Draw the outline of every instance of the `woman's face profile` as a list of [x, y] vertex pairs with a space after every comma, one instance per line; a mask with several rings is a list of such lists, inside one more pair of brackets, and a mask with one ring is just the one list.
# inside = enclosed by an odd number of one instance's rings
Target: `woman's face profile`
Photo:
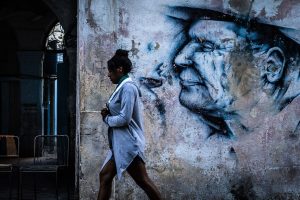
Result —
[[117, 84], [122, 76], [124, 75], [122, 66], [115, 69], [116, 70], [110, 69], [108, 67], [108, 76], [113, 84]]

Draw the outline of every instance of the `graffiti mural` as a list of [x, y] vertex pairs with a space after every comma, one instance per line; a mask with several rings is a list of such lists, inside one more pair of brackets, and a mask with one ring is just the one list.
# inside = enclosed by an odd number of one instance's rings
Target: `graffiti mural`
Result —
[[[127, 49], [133, 64], [133, 71], [130, 75], [138, 84], [141, 89], [145, 123], [146, 149], [145, 153], [150, 176], [156, 178], [156, 182], [165, 199], [299, 199], [300, 169], [299, 151], [300, 147], [300, 2], [292, 0], [184, 0], [139, 1], [135, 0], [79, 0], [79, 51], [81, 128], [80, 163], [82, 176], [80, 178], [80, 194], [82, 199], [95, 199], [99, 186], [97, 177], [107, 149], [107, 126], [103, 123], [99, 112], [106, 102], [114, 88], [108, 79], [106, 62], [118, 48]], [[114, 199], [146, 199], [147, 197], [125, 176], [124, 183], [116, 181], [113, 187], [115, 192]]]
[[[295, 97], [299, 96], [300, 92], [294, 88], [300, 88], [299, 52], [300, 48], [297, 38], [299, 32], [294, 33], [295, 30], [261, 23], [255, 19], [245, 19], [211, 10], [182, 7], [170, 7], [173, 15], [168, 15], [169, 20], [173, 20], [185, 27], [180, 34], [181, 39], [173, 60], [173, 69], [180, 82], [181, 90], [179, 97], [181, 105], [187, 108], [192, 112], [197, 114], [211, 129], [210, 135], [221, 134], [230, 137], [236, 136], [230, 124], [235, 123], [245, 132], [253, 131], [255, 127], [248, 124], [247, 119], [253, 108], [260, 106], [271, 115], [275, 114], [285, 108]], [[157, 88], [161, 84], [159, 79], [148, 78], [142, 77], [141, 84]], [[160, 71], [160, 67], [154, 70]], [[288, 90], [292, 87], [293, 91]]]

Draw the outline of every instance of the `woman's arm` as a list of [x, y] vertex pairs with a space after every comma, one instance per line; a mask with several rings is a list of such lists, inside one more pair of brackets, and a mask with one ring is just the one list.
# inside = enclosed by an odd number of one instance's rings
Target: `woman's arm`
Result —
[[120, 91], [121, 93], [121, 109], [119, 114], [114, 116], [108, 115], [105, 117], [104, 122], [109, 125], [107, 126], [114, 127], [120, 127], [125, 126], [129, 124], [132, 118], [133, 110], [138, 91], [137, 90], [136, 86], [135, 86], [131, 84], [127, 84], [123, 86], [124, 88]]

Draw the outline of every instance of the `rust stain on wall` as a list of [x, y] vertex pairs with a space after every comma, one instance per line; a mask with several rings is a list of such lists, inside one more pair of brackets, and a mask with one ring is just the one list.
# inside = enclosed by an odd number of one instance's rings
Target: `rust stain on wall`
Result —
[[242, 14], [248, 14], [249, 11], [251, 6], [252, 2], [251, 0], [242, 0], [244, 1], [236, 0], [230, 0], [229, 3], [230, 6]]
[[119, 33], [124, 36], [127, 37], [128, 37], [129, 33], [127, 29], [127, 28], [129, 25], [129, 15], [128, 17], [129, 13], [123, 8], [120, 8], [119, 13]]
[[278, 10], [278, 14], [270, 18], [272, 20], [280, 20], [286, 18], [289, 12], [297, 2], [298, 3], [300, 2], [297, 0], [283, 0], [281, 4], [279, 5]]
[[98, 26], [94, 18], [94, 14], [92, 13], [91, 6], [92, 0], [88, 0], [88, 6], [85, 11], [86, 11], [87, 15], [87, 20], [86, 18], [87, 25], [88, 23], [90, 27], [93, 28], [97, 28]]
[[223, 8], [223, 0], [212, 0], [211, 3], [212, 5], [218, 8]]
[[138, 59], [138, 57], [139, 49], [136, 47], [140, 45], [140, 43], [136, 43], [133, 39], [132, 41], [132, 47], [130, 51], [132, 52], [132, 56], [137, 56]]
[[253, 59], [253, 57], [251, 53], [246, 51], [241, 51], [243, 52], [235, 52], [233, 53], [231, 58], [232, 70], [233, 71], [231, 83], [232, 92], [236, 94], [238, 96], [243, 96], [245, 95], [254, 88], [255, 88], [259, 87], [255, 81], [258, 77], [259, 76], [258, 69], [255, 68], [252, 63]]

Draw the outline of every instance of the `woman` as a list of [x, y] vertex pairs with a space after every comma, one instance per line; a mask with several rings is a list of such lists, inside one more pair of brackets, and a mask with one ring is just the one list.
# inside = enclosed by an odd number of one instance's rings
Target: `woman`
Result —
[[107, 104], [107, 108], [102, 109], [101, 113], [103, 120], [109, 127], [108, 135], [110, 148], [109, 154], [105, 160], [100, 173], [100, 186], [98, 196], [98, 200], [110, 199], [109, 198], [111, 194], [112, 181], [115, 175], [117, 175], [118, 179], [121, 179], [122, 173], [126, 170], [134, 180], [146, 193], [150, 199], [161, 199], [159, 191], [148, 176], [146, 171], [145, 164], [144, 150], [145, 142], [141, 104], [140, 99], [141, 94], [138, 88], [128, 75], [132, 68], [132, 64], [128, 57], [128, 52], [124, 50], [118, 49], [115, 54], [108, 62], [108, 76], [113, 84], [118, 84], [115, 90], [109, 99]]

